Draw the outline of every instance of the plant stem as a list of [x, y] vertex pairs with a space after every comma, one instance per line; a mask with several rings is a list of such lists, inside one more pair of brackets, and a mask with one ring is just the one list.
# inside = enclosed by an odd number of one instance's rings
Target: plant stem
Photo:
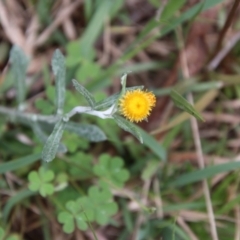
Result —
[[[33, 113], [28, 113], [20, 111], [16, 109], [7, 108], [2, 106], [0, 106], [0, 115], [7, 117], [10, 121], [15, 122], [20, 122], [24, 124], [28, 124], [28, 125], [34, 122], [38, 122], [38, 121], [50, 123], [56, 123], [63, 116], [51, 115], [44, 115]], [[78, 106], [74, 108], [68, 113], [64, 116], [66, 120], [66, 121], [73, 116], [78, 113], [85, 113], [96, 116], [103, 119], [110, 118], [112, 118], [112, 115], [116, 112], [115, 105], [114, 103], [111, 107], [104, 111], [98, 111], [94, 110], [90, 107], [82, 106]]]
[[54, 123], [61, 118], [59, 117], [61, 116], [49, 115], [48, 116], [34, 113], [28, 113], [20, 111], [19, 111], [16, 109], [7, 108], [2, 106], [0, 106], [0, 115], [7, 117], [10, 121], [14, 122], [29, 123], [37, 121], [41, 121], [50, 123]]

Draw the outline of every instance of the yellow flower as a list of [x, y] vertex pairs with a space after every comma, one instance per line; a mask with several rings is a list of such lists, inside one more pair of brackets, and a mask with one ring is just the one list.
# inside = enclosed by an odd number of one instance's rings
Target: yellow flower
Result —
[[132, 122], [139, 122], [147, 118], [155, 104], [156, 104], [156, 98], [154, 94], [150, 92], [144, 91], [137, 89], [138, 90], [128, 91], [126, 92], [119, 101], [120, 101], [119, 105], [121, 114], [126, 118]]

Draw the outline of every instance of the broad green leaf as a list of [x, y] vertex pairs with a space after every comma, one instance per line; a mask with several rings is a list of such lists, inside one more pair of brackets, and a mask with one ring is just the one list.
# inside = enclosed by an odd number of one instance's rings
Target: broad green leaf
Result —
[[41, 158], [41, 154], [39, 153], [30, 155], [14, 160], [4, 163], [0, 164], [0, 174], [6, 173], [7, 172], [16, 170], [22, 167], [24, 167], [30, 164], [35, 162]]
[[65, 74], [66, 76], [65, 61], [64, 57], [58, 48], [54, 53], [52, 60], [52, 68], [55, 78], [56, 87], [55, 85], [56, 91], [56, 102], [55, 102], [57, 109], [57, 114], [61, 115], [63, 112], [64, 103], [65, 99], [65, 90], [66, 92], [65, 85]]
[[96, 103], [94, 98], [90, 92], [77, 81], [74, 78], [72, 81], [74, 86], [79, 93], [83, 95], [91, 107], [94, 108], [94, 107]]
[[29, 61], [29, 59], [22, 50], [21, 48], [15, 45], [14, 45], [10, 52], [10, 61], [12, 65], [12, 70], [14, 77], [16, 85], [17, 91], [17, 101], [19, 105], [23, 103], [25, 99], [26, 95], [26, 72]]
[[194, 183], [198, 181], [212, 177], [218, 174], [236, 170], [239, 169], [240, 169], [240, 161], [235, 161], [227, 163], [212, 166], [208, 167], [188, 173], [182, 175], [175, 180], [170, 183], [171, 186], [178, 187], [185, 186], [185, 185]]
[[53, 160], [55, 157], [58, 150], [58, 148], [64, 129], [66, 124], [67, 123], [62, 120], [58, 121], [60, 122], [57, 122], [51, 134], [48, 138], [42, 152], [42, 158], [43, 160], [48, 162]]
[[119, 127], [128, 132], [129, 132], [135, 136], [140, 142], [141, 143], [143, 143], [143, 139], [139, 131], [136, 126], [132, 123], [128, 121], [120, 116], [115, 114], [114, 116], [113, 114], [114, 119]]
[[170, 95], [172, 99], [176, 106], [183, 110], [187, 112], [199, 120], [204, 121], [204, 120], [201, 116], [188, 101], [184, 98], [178, 93], [174, 90], [172, 90]]
[[27, 189], [25, 189], [23, 190], [18, 192], [17, 191], [15, 195], [11, 196], [11, 197], [7, 202], [4, 207], [2, 212], [4, 221], [6, 222], [11, 211], [11, 210], [14, 206], [22, 201], [27, 198], [37, 194]]
[[106, 140], [107, 138], [103, 131], [96, 126], [95, 125], [87, 124], [81, 124], [69, 121], [64, 128], [68, 131], [76, 134], [80, 136], [81, 137], [85, 138], [92, 142], [98, 142]]
[[[42, 130], [38, 123], [34, 122], [32, 125], [32, 128], [35, 135], [39, 140], [40, 142], [45, 143], [47, 141], [48, 137], [46, 133]], [[61, 143], [59, 143], [58, 150], [59, 153], [66, 153], [67, 151], [67, 149], [65, 145]]]
[[137, 128], [141, 135], [143, 139], [143, 144], [150, 148], [160, 159], [165, 161], [166, 159], [166, 149], [164, 149], [162, 145], [152, 136], [142, 129], [137, 127]]

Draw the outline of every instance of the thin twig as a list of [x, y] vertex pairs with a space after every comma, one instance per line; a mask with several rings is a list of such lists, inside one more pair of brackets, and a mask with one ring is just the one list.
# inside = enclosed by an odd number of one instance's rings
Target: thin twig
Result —
[[159, 180], [156, 176], [153, 180], [153, 187], [156, 197], [154, 198], [157, 208], [157, 215], [161, 220], [163, 217], [163, 205], [160, 191], [160, 187]]
[[234, 210], [235, 214], [236, 221], [235, 226], [235, 238], [233, 239], [237, 240], [240, 240], [240, 226], [239, 228], [240, 224], [240, 209], [239, 205], [237, 205]]
[[224, 48], [214, 57], [208, 65], [207, 68], [210, 72], [211, 71], [217, 68], [217, 67], [224, 58], [231, 50], [236, 44], [240, 39], [240, 32], [238, 32], [230, 39], [228, 41]]
[[[144, 220], [144, 216], [142, 212], [141, 214], [141, 211], [140, 211], [137, 218], [134, 230], [132, 235], [132, 239], [134, 240], [137, 239], [137, 234]], [[148, 180], [144, 182], [142, 193], [142, 198], [141, 196], [142, 201], [141, 201], [144, 206], [147, 202], [147, 199], [150, 187], [151, 182], [152, 181]]]
[[7, 13], [7, 8], [4, 6], [3, 1], [0, 1], [0, 21], [5, 32], [7, 36], [12, 43], [17, 45], [21, 47], [21, 48], [25, 50], [25, 38], [22, 32], [12, 20], [12, 19], [9, 13]]
[[218, 42], [217, 40], [216, 46], [213, 52], [213, 56], [215, 56], [221, 47], [224, 37], [227, 32], [228, 28], [230, 27], [233, 20], [236, 12], [237, 12], [237, 9], [240, 2], [240, 0], [235, 0], [234, 4], [233, 4], [231, 9], [229, 13], [226, 21], [219, 35]]
[[58, 15], [51, 25], [46, 29], [44, 31], [38, 38], [36, 42], [36, 46], [39, 46], [43, 44], [55, 30], [58, 26], [62, 24], [65, 20], [72, 12], [76, 10], [76, 9], [82, 2], [82, 0], [80, 0], [73, 2], [73, 3], [64, 9], [59, 12]]
[[184, 230], [188, 235], [189, 236], [191, 240], [198, 240], [197, 236], [193, 233], [189, 226], [188, 226], [184, 220], [181, 216], [178, 216], [177, 218], [177, 222]]
[[[63, 23], [63, 28], [66, 35], [70, 40], [76, 39], [77, 35], [76, 31], [75, 30], [74, 25], [71, 19], [70, 18], [69, 16]], [[64, 8], [68, 6], [71, 2], [71, 0], [63, 0], [63, 6]]]
[[[205, 198], [208, 214], [210, 225], [212, 240], [218, 240], [218, 236], [217, 231], [214, 215], [212, 204], [211, 200], [209, 187], [206, 179], [205, 178], [202, 182], [203, 186], [203, 190]], [[201, 169], [205, 168], [204, 160], [201, 143], [198, 125], [197, 120], [193, 117], [190, 118], [190, 119], [194, 142], [197, 154], [198, 164]], [[187, 58], [185, 52], [184, 46], [184, 42], [182, 40], [182, 46], [183, 48], [182, 53], [180, 59], [181, 65], [183, 70], [183, 74], [186, 79], [190, 79], [190, 75], [188, 67]], [[193, 98], [192, 93], [188, 93], [188, 99], [191, 104], [193, 104]], [[179, 39], [184, 39], [182, 38], [182, 34], [180, 31], [179, 35]]]

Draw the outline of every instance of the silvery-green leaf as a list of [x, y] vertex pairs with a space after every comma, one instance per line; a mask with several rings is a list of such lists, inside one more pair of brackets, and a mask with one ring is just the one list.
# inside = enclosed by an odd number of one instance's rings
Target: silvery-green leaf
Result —
[[81, 137], [85, 138], [92, 142], [98, 142], [106, 140], [107, 138], [103, 131], [101, 129], [94, 125], [88, 124], [81, 124], [69, 121], [66, 125], [65, 129], [70, 132], [74, 133], [80, 136]]
[[201, 115], [197, 112], [191, 104], [177, 92], [174, 90], [172, 90], [170, 94], [171, 97], [176, 106], [183, 110], [187, 112], [199, 120], [204, 121], [204, 120]]
[[15, 45], [14, 45], [11, 50], [10, 53], [10, 61], [12, 65], [12, 67], [13, 77], [14, 77], [17, 90], [17, 101], [19, 105], [24, 102], [26, 95], [26, 72], [29, 61], [29, 59], [22, 50], [21, 48]]
[[[46, 133], [42, 130], [38, 123], [34, 122], [35, 123], [31, 123], [33, 124], [31, 125], [35, 135], [36, 135], [40, 142], [44, 143], [46, 142], [48, 137]], [[61, 143], [59, 143], [58, 150], [59, 153], [66, 153], [67, 151], [67, 149], [65, 145]]]
[[58, 150], [58, 147], [66, 124], [67, 123], [62, 120], [59, 121], [59, 123], [58, 121], [54, 127], [53, 131], [49, 137], [48, 138], [44, 146], [42, 153], [42, 158], [43, 160], [48, 162], [53, 160], [55, 157]]
[[96, 103], [94, 98], [90, 92], [77, 81], [74, 78], [72, 81], [74, 86], [78, 92], [82, 94], [85, 98], [91, 107], [94, 108], [95, 104]]
[[65, 99], [65, 90], [66, 92], [65, 85], [65, 78], [66, 74], [65, 61], [64, 57], [60, 51], [60, 50], [57, 49], [54, 53], [52, 60], [52, 69], [55, 77], [55, 81], [56, 87], [55, 85], [56, 91], [56, 95], [55, 102], [57, 109], [57, 114], [62, 114], [63, 112], [64, 103]]
[[[113, 105], [118, 99], [120, 97], [120, 93], [116, 93], [118, 94], [115, 94], [101, 101], [97, 102], [94, 108], [94, 109], [98, 110], [102, 109], [106, 109]], [[126, 88], [128, 92], [129, 91], [139, 89], [143, 89], [143, 86], [133, 86], [135, 87], [130, 87]]]
[[120, 127], [124, 130], [129, 132], [135, 136], [142, 144], [143, 142], [143, 141], [142, 137], [140, 133], [134, 125], [134, 124], [130, 122], [118, 115], [113, 115], [114, 119], [118, 125]]
[[124, 94], [126, 90], [126, 86], [127, 74], [125, 74], [121, 77], [121, 81], [122, 89], [121, 94]]

